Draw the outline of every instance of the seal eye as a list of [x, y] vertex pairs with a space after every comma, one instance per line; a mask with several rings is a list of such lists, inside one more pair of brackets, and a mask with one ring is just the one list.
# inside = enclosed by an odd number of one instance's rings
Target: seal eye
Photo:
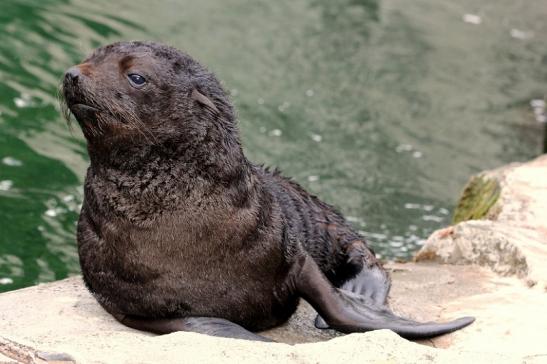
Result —
[[128, 78], [131, 84], [135, 87], [141, 87], [146, 83], [146, 79], [142, 76], [138, 74], [134, 73], [128, 75]]

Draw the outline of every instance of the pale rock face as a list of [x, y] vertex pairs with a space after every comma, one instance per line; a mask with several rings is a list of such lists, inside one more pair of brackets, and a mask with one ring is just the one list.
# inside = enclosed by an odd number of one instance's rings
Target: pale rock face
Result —
[[[408, 341], [387, 330], [341, 336], [329, 331], [320, 332], [310, 324], [314, 313], [308, 304], [302, 304], [295, 317], [287, 324], [275, 330], [262, 333], [283, 343], [265, 343], [212, 337], [194, 333], [182, 332], [162, 336], [158, 336], [130, 329], [118, 323], [100, 307], [85, 288], [80, 277], [73, 277], [65, 280], [6, 293], [0, 295], [0, 353], [24, 363], [45, 363], [41, 358], [65, 358], [50, 363], [176, 363], [180, 362], [197, 363], [340, 363], [454, 363], [458, 362], [481, 363], [519, 363], [522, 358], [521, 353], [462, 349], [446, 351]], [[399, 283], [394, 286], [394, 294], [400, 296], [394, 304], [395, 309], [419, 319], [446, 320], [471, 311], [458, 307], [446, 313], [441, 309], [455, 298], [468, 292], [477, 292], [484, 289], [480, 286], [467, 287], [467, 279], [457, 278], [463, 275], [467, 277], [481, 275], [482, 272], [465, 272], [462, 267], [446, 267], [430, 265], [397, 264], [389, 267]], [[435, 293], [435, 288], [439, 283], [444, 285]]]
[[512, 242], [518, 239], [519, 245], [523, 244], [524, 236], [528, 235], [528, 231], [523, 231], [519, 228], [509, 227], [503, 223], [479, 220], [471, 220], [436, 232], [430, 237], [416, 256], [416, 260], [426, 260], [431, 259], [450, 264], [476, 264], [489, 267], [495, 272], [503, 276], [514, 275], [523, 278], [527, 277], [529, 269], [527, 260], [520, 246], [516, 245]]
[[[453, 226], [439, 230], [432, 234], [415, 258], [421, 265], [423, 261], [463, 265], [472, 271], [481, 265], [494, 273], [488, 278], [478, 278], [485, 287], [482, 293], [469, 296], [463, 296], [449, 303], [447, 310], [459, 307], [472, 308], [477, 320], [469, 329], [434, 340], [437, 347], [448, 347], [452, 350], [464, 348], [468, 350], [495, 350], [525, 353], [525, 361], [547, 362], [547, 352], [545, 345], [547, 334], [547, 320], [543, 313], [547, 304], [547, 230], [547, 154], [527, 163], [516, 163], [491, 171], [483, 172], [470, 181], [480, 181], [483, 186], [499, 186], [496, 202], [483, 213], [482, 219], [463, 221]], [[487, 196], [468, 193], [471, 185], [468, 185], [458, 206], [468, 211], [456, 211], [455, 216], [473, 215], [473, 211], [481, 210], [494, 194], [492, 188], [482, 189]], [[475, 196], [469, 200], [464, 199], [470, 196]]]
[[[454, 226], [434, 232], [416, 256], [416, 260], [425, 260], [432, 259], [440, 262], [454, 264], [476, 264], [489, 267], [495, 272], [502, 275], [515, 275], [525, 280], [528, 285], [547, 288], [547, 214], [547, 154], [527, 163], [513, 164], [491, 171], [484, 172], [475, 177], [476, 180], [495, 182], [500, 188], [496, 202], [485, 213], [481, 220], [472, 220], [460, 222]], [[464, 206], [469, 210], [473, 210], [473, 202], [481, 203], [481, 196], [474, 195], [470, 200], [460, 202], [459, 207]], [[465, 215], [457, 210], [456, 216]]]

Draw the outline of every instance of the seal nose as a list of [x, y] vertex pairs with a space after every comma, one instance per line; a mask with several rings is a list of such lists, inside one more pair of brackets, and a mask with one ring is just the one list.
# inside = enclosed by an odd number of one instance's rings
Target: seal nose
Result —
[[78, 79], [81, 75], [81, 71], [79, 67], [75, 66], [72, 66], [65, 74], [65, 80], [68, 81], [72, 82], [74, 85], [78, 80]]

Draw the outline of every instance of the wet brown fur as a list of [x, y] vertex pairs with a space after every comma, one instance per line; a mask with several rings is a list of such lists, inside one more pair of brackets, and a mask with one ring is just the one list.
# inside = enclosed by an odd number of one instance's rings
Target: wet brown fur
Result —
[[[142, 42], [122, 42], [99, 48], [76, 69], [68, 72], [63, 83], [64, 100], [78, 121], [87, 140], [90, 163], [84, 186], [84, 201], [78, 225], [78, 247], [84, 282], [107, 312], [145, 319], [197, 317], [219, 317], [238, 324], [250, 330], [261, 330], [283, 323], [294, 311], [300, 296], [307, 297], [320, 312], [325, 313], [330, 324], [345, 332], [363, 331], [384, 326], [358, 323], [363, 312], [389, 321], [399, 319], [384, 308], [390, 283], [386, 273], [365, 241], [336, 210], [276, 171], [251, 163], [243, 154], [233, 108], [215, 76], [186, 54], [161, 44]], [[375, 310], [354, 312], [355, 298], [348, 299], [333, 287], [340, 287], [358, 275], [365, 277], [351, 290], [371, 297], [358, 298]], [[126, 78], [131, 71], [143, 75], [147, 82], [142, 88], [133, 88]], [[318, 288], [328, 301], [317, 303], [314, 294]], [[334, 306], [346, 308], [333, 311]]]

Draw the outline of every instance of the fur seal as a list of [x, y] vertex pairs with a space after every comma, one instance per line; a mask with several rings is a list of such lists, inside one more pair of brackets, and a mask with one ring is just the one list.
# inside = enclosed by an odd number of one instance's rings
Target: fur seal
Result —
[[301, 297], [309, 302], [319, 314], [315, 323], [318, 328], [330, 328], [346, 333], [391, 329], [404, 337], [414, 339], [431, 337], [454, 331], [470, 324], [475, 318], [465, 317], [446, 323], [420, 323], [395, 315], [386, 304], [391, 280], [366, 242], [333, 207], [323, 202], [277, 171], [253, 164], [245, 157], [240, 143], [234, 110], [216, 77], [188, 55], [162, 44], [135, 41], [116, 43], [99, 48], [80, 64], [69, 69], [65, 74], [62, 87], [65, 105], [76, 118], [86, 138], [90, 160], [84, 187], [84, 200], [77, 228], [78, 250], [84, 282], [102, 307], [119, 321], [132, 328], [163, 334], [178, 331], [193, 331], [217, 336], [257, 340], [269, 340], [254, 333], [284, 323], [294, 312]]

